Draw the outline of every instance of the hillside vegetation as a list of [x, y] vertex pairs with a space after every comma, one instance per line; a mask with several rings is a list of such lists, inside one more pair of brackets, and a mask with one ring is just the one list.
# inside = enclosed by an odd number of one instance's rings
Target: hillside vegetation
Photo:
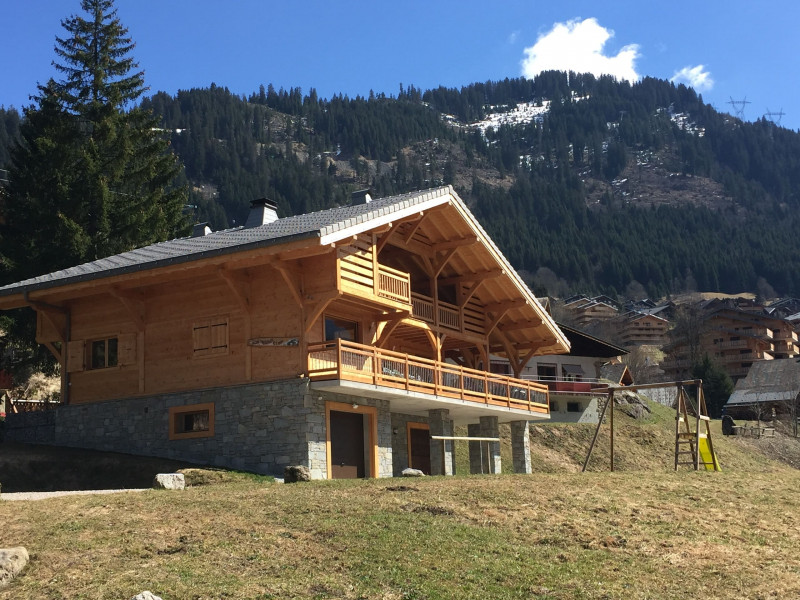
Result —
[[[250, 200], [266, 195], [278, 200], [282, 214], [295, 214], [348, 203], [352, 190], [369, 186], [377, 196], [452, 183], [517, 269], [524, 270], [539, 292], [557, 293], [540, 269], [550, 270], [572, 290], [620, 293], [633, 282], [641, 283], [652, 297], [692, 287], [721, 292], [755, 291], [760, 278], [782, 295], [800, 295], [800, 283], [793, 268], [800, 258], [797, 239], [800, 178], [800, 135], [763, 120], [748, 124], [716, 111], [691, 89], [648, 77], [635, 84], [587, 75], [547, 72], [534, 78], [471, 84], [460, 89], [419, 90], [411, 86], [392, 96], [319, 98], [314, 90], [262, 88], [245, 99], [218, 85], [170, 94], [160, 92], [143, 102], [158, 115], [174, 149], [184, 162], [186, 181], [191, 184], [190, 217], [218, 229], [242, 223]], [[19, 126], [17, 111], [0, 109], [0, 164]], [[510, 116], [487, 128], [488, 119], [503, 115]]]
[[536, 598], [787, 598], [800, 594], [800, 502], [793, 490], [800, 484], [800, 472], [770, 456], [769, 444], [780, 444], [780, 453], [797, 452], [795, 440], [747, 440], [716, 437], [715, 442], [724, 472], [671, 471], [672, 410], [653, 406], [653, 415], [641, 423], [617, 413], [616, 441], [618, 473], [607, 473], [607, 440], [600, 440], [591, 473], [575, 473], [585, 454], [592, 426], [559, 425], [535, 426], [532, 436], [537, 473], [528, 476], [512, 475], [318, 482], [282, 486], [245, 474], [189, 469], [186, 477], [193, 485], [184, 492], [151, 491], [107, 496], [73, 496], [33, 502], [0, 502], [0, 546], [26, 545], [34, 558], [21, 578], [0, 592], [0, 598], [127, 598], [147, 588], [167, 600], [190, 598], [343, 598], [347, 599]]

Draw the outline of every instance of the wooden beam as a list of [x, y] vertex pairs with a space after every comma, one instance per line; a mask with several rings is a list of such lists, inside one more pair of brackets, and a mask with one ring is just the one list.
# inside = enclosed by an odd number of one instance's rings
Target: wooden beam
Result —
[[498, 325], [498, 329], [504, 332], [514, 331], [537, 328], [541, 326], [544, 323], [540, 320], [529, 320], [525, 321], [509, 323], [499, 326]]
[[444, 256], [436, 260], [433, 264], [433, 274], [432, 279], [436, 280], [443, 269], [454, 255], [457, 252], [458, 248], [453, 248], [445, 252]]
[[303, 308], [302, 289], [301, 278], [296, 269], [283, 263], [276, 263], [272, 266], [279, 272], [289, 289], [292, 296], [299, 307]]
[[417, 232], [422, 224], [428, 217], [428, 213], [420, 212], [419, 215], [420, 217], [405, 236], [403, 240], [405, 244], [409, 243]]
[[438, 280], [441, 285], [464, 284], [475, 282], [480, 282], [501, 276], [505, 274], [505, 270], [497, 268], [472, 273], [468, 273]]
[[218, 275], [223, 279], [235, 296], [241, 307], [247, 313], [249, 313], [250, 307], [250, 280], [245, 271], [233, 272], [222, 267], [217, 270]]
[[456, 248], [473, 245], [478, 243], [478, 236], [468, 236], [461, 238], [434, 243], [431, 246], [434, 252], [439, 252]]
[[501, 319], [506, 315], [510, 308], [506, 307], [496, 312], [496, 313], [492, 320], [488, 324], [485, 329], [487, 337], [496, 329]]
[[314, 303], [306, 303], [307, 308], [304, 329], [304, 333], [308, 333], [316, 321], [333, 301], [341, 296], [341, 292], [335, 291], [320, 296]]
[[[48, 341], [40, 341], [36, 341], [41, 344], [46, 348], [47, 348], [60, 364], [62, 364], [62, 352], [55, 347], [52, 342]], [[62, 342], [62, 349], [64, 348], [64, 344]]]
[[485, 311], [495, 313], [502, 310], [509, 310], [517, 308], [523, 308], [529, 304], [524, 300], [510, 300], [508, 301], [500, 302], [491, 304], [487, 304], [484, 308]]
[[376, 343], [376, 346], [380, 348], [384, 348], [386, 343], [391, 335], [402, 322], [404, 318], [408, 316], [407, 312], [397, 315], [387, 322], [379, 338]]
[[336, 247], [335, 244], [328, 244], [324, 245], [321, 245], [285, 251], [278, 254], [277, 256], [278, 260], [285, 261], [295, 260], [324, 254], [332, 250]]

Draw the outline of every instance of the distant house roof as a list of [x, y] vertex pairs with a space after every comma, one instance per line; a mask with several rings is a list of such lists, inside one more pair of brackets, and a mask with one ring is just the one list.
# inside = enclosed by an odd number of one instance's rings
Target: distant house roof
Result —
[[619, 363], [602, 365], [599, 370], [600, 378], [611, 381], [615, 384], [630, 385], [633, 383], [633, 378], [626, 364]]
[[787, 359], [765, 360], [754, 362], [745, 377], [737, 382], [735, 389], [726, 403], [726, 407], [749, 405], [765, 402], [793, 401], [800, 393], [800, 362], [794, 358]]
[[440, 188], [379, 199], [363, 204], [342, 207], [279, 219], [269, 224], [248, 228], [242, 227], [215, 232], [203, 236], [182, 238], [158, 243], [5, 286], [0, 288], [0, 297], [12, 294], [58, 286], [198, 260], [205, 258], [288, 242], [297, 239], [318, 237], [324, 239], [367, 222], [390, 221], [405, 209], [416, 208], [426, 203], [446, 200], [446, 194], [453, 192], [449, 186]]
[[571, 345], [570, 356], [606, 358], [612, 358], [628, 354], [628, 350], [619, 347], [595, 337], [577, 329], [567, 326], [561, 323], [557, 323], [558, 326], [566, 336]]

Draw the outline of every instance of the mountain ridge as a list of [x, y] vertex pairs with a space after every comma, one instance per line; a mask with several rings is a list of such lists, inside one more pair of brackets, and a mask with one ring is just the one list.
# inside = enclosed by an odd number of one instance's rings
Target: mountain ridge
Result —
[[[423, 91], [409, 85], [396, 96], [318, 98], [315, 90], [261, 88], [245, 99], [217, 85], [170, 94], [159, 92], [144, 101], [159, 117], [185, 167], [193, 220], [210, 222], [216, 230], [243, 222], [250, 199], [267, 195], [278, 201], [281, 214], [296, 214], [349, 203], [352, 190], [368, 187], [379, 196], [452, 183], [515, 267], [522, 271], [537, 293], [548, 293], [546, 277], [536, 277], [541, 268], [557, 275], [572, 290], [619, 294], [632, 283], [640, 283], [652, 297], [686, 290], [686, 281], [696, 281], [699, 289], [724, 292], [755, 290], [762, 279], [782, 294], [800, 294], [800, 278], [792, 273], [800, 258], [800, 244], [795, 240], [800, 202], [800, 135], [763, 120], [747, 124], [712, 109], [691, 88], [648, 77], [635, 84], [573, 73], [546, 72], [533, 79], [511, 79]], [[2, 122], [11, 123], [14, 116], [5, 111]]]

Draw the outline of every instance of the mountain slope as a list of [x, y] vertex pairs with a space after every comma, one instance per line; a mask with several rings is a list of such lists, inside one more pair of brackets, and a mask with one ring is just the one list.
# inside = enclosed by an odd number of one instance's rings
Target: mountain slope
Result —
[[567, 289], [616, 294], [637, 281], [653, 296], [684, 290], [688, 281], [705, 290], [733, 292], [756, 289], [760, 279], [781, 294], [800, 294], [800, 278], [793, 273], [800, 258], [797, 232], [800, 177], [800, 135], [765, 121], [744, 123], [716, 111], [690, 88], [647, 77], [636, 85], [588, 75], [547, 72], [532, 80], [512, 79], [424, 91], [409, 86], [396, 97], [319, 98], [315, 91], [262, 89], [243, 99], [218, 86], [155, 96], [145, 102], [160, 116], [173, 146], [184, 162], [191, 187], [192, 217], [217, 229], [243, 222], [250, 199], [266, 195], [276, 199], [283, 214], [300, 213], [348, 203], [351, 191], [369, 186], [377, 196], [452, 183], [513, 263], [542, 294], [550, 280], [561, 278]]

